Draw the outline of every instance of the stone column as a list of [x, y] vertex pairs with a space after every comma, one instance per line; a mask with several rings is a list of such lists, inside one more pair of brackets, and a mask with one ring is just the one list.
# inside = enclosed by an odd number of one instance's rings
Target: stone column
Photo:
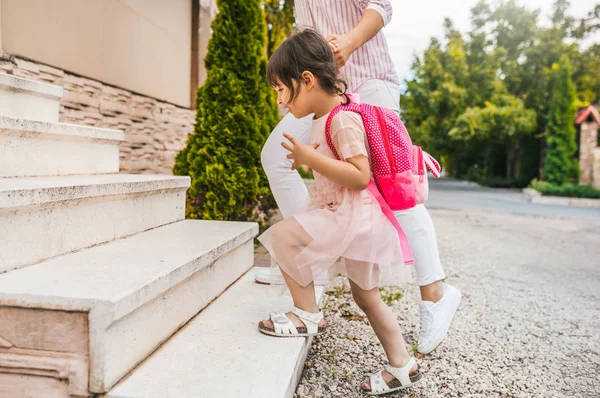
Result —
[[594, 174], [594, 151], [598, 144], [598, 124], [594, 121], [586, 122], [582, 123], [580, 129], [580, 157], [579, 161], [580, 169], [580, 184], [585, 185], [592, 184], [595, 177], [600, 179], [600, 175], [597, 177]]
[[599, 189], [600, 189], [600, 147], [598, 147], [594, 149], [594, 154], [593, 175], [593, 179], [592, 184], [594, 188]]

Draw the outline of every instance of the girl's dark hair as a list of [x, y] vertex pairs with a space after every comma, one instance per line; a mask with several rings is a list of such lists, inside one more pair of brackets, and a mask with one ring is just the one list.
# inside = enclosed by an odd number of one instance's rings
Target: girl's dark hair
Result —
[[279, 82], [287, 87], [290, 91], [289, 103], [294, 100], [297, 94], [293, 82], [301, 82], [303, 71], [309, 71], [317, 78], [322, 89], [332, 95], [344, 95], [346, 103], [350, 102], [346, 94], [347, 84], [340, 75], [334, 55], [328, 43], [319, 33], [311, 29], [305, 29], [293, 35], [282, 43], [270, 58], [267, 69], [267, 81], [273, 87], [277, 87]]

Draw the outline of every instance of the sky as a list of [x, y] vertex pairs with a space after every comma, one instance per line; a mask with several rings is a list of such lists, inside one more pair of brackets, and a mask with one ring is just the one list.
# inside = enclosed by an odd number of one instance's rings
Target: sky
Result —
[[[443, 38], [443, 21], [446, 16], [453, 21], [455, 28], [466, 34], [470, 29], [470, 10], [479, 0], [430, 0], [408, 1], [391, 0], [394, 8], [394, 12], [392, 20], [384, 29], [391, 55], [402, 82], [410, 75], [410, 70], [415, 54], [421, 55], [428, 46], [432, 37]], [[520, 0], [519, 3], [531, 9], [540, 9], [540, 23], [548, 23], [554, 0]], [[571, 0], [570, 14], [575, 17], [585, 17], [600, 0]], [[600, 31], [587, 39], [585, 44], [594, 43], [600, 43]]]

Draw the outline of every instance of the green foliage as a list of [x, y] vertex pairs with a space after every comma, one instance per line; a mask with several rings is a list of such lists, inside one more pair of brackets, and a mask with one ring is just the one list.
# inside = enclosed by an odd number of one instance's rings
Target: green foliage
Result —
[[391, 307], [396, 302], [402, 299], [403, 295], [402, 291], [398, 287], [394, 286], [390, 286], [386, 287], [380, 287], [379, 289], [381, 298], [384, 303]]
[[274, 203], [268, 188], [268, 183], [260, 164], [260, 152], [266, 138], [274, 126], [278, 118], [274, 95], [265, 78], [266, 64], [265, 50], [266, 44], [265, 17], [258, 0], [230, 0], [218, 2], [219, 12], [212, 23], [212, 33], [205, 62], [207, 70], [207, 81], [198, 91], [196, 123], [194, 132], [189, 136], [186, 147], [177, 155], [174, 171], [175, 175], [189, 175], [193, 179], [188, 194], [187, 217], [194, 218], [229, 220], [259, 220], [269, 212]]
[[[459, 144], [449, 139], [448, 135], [457, 117], [470, 105], [468, 90], [464, 87], [468, 81], [468, 71], [467, 54], [464, 41], [459, 32], [455, 31], [450, 22], [446, 19], [446, 37], [448, 41], [447, 49], [444, 49], [438, 40], [432, 38], [430, 46], [425, 52], [422, 60], [417, 58], [413, 65], [415, 76], [414, 80], [407, 82], [407, 90], [401, 102], [403, 111], [402, 116], [405, 121], [414, 143], [423, 147], [430, 153], [437, 157], [450, 153], [456, 153], [459, 148]], [[452, 167], [448, 163], [444, 167]]]
[[517, 137], [521, 134], [529, 134], [533, 132], [536, 126], [536, 115], [534, 111], [526, 109], [522, 101], [511, 95], [505, 94], [496, 96], [490, 101], [486, 101], [483, 107], [473, 107], [469, 108], [455, 120], [454, 128], [449, 132], [449, 136], [455, 139], [463, 140], [476, 139], [489, 141], [495, 139], [503, 141]]
[[567, 183], [559, 185], [543, 181], [533, 180], [530, 186], [545, 196], [575, 197], [580, 198], [585, 198], [600, 199], [600, 190], [594, 188], [590, 185], [579, 185], [572, 183]]
[[546, 150], [544, 173], [544, 179], [550, 183], [560, 185], [575, 180], [578, 176], [578, 163], [575, 157], [576, 149], [574, 119], [576, 114], [575, 103], [575, 93], [571, 77], [571, 67], [568, 57], [562, 56], [558, 65], [553, 65], [548, 123], [548, 129], [545, 136]]
[[267, 33], [267, 55], [269, 59], [273, 53], [285, 39], [289, 37], [292, 31], [294, 24], [294, 0], [262, 0], [262, 6], [266, 15]]
[[[533, 133], [536, 127], [536, 116], [535, 112], [524, 107], [523, 101], [509, 94], [496, 94], [490, 102], [485, 102], [483, 107], [470, 107], [460, 116], [456, 119], [454, 127], [449, 133], [449, 137], [463, 141], [475, 140], [480, 142], [489, 160], [493, 152], [501, 145], [505, 146], [506, 157], [505, 162], [506, 166], [504, 179], [515, 179], [515, 171], [518, 161], [518, 145], [520, 137]], [[488, 170], [480, 181], [497, 180], [489, 177], [491, 173]]]
[[[555, 0], [550, 26], [539, 24], [539, 11], [528, 9], [515, 0], [503, 0], [496, 2], [481, 0], [472, 10], [472, 31], [465, 36], [454, 30], [450, 21], [443, 22], [447, 32], [442, 40], [433, 39], [421, 57], [417, 57], [413, 64], [413, 77], [407, 81], [407, 88], [401, 101], [403, 118], [415, 142], [440, 159], [447, 172], [456, 177], [473, 179], [481, 182], [502, 180], [519, 185], [541, 175], [546, 134], [552, 122], [556, 127], [556, 119], [551, 120], [550, 106], [553, 89], [553, 65], [558, 64], [563, 56], [572, 62], [571, 77], [575, 91], [574, 98], [575, 107], [600, 101], [600, 43], [585, 49], [581, 47], [582, 39], [598, 28], [600, 7], [596, 7], [587, 17], [579, 21], [568, 15], [569, 2], [565, 0]], [[570, 176], [577, 174], [571, 169]]]
[[311, 180], [315, 178], [314, 177], [312, 170], [308, 168], [303, 167], [299, 167], [297, 170], [300, 175], [303, 179], [307, 179]]

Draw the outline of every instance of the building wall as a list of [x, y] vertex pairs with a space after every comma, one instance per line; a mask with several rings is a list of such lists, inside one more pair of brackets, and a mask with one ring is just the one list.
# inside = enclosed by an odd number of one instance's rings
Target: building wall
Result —
[[594, 156], [593, 175], [593, 179], [592, 184], [594, 188], [599, 189], [600, 189], [600, 147], [596, 147], [595, 149], [594, 147]]
[[63, 86], [64, 97], [60, 104], [60, 122], [121, 129], [125, 134], [125, 140], [121, 145], [121, 172], [171, 174], [176, 154], [184, 147], [195, 120], [194, 100], [197, 87], [203, 84], [206, 74], [203, 61], [210, 33], [210, 23], [216, 12], [216, 0], [0, 0], [0, 72]]
[[191, 107], [190, 97], [192, 36], [192, 0], [13, 0], [1, 0], [1, 15], [2, 45], [5, 52], [33, 60], [151, 97], [185, 107]]

